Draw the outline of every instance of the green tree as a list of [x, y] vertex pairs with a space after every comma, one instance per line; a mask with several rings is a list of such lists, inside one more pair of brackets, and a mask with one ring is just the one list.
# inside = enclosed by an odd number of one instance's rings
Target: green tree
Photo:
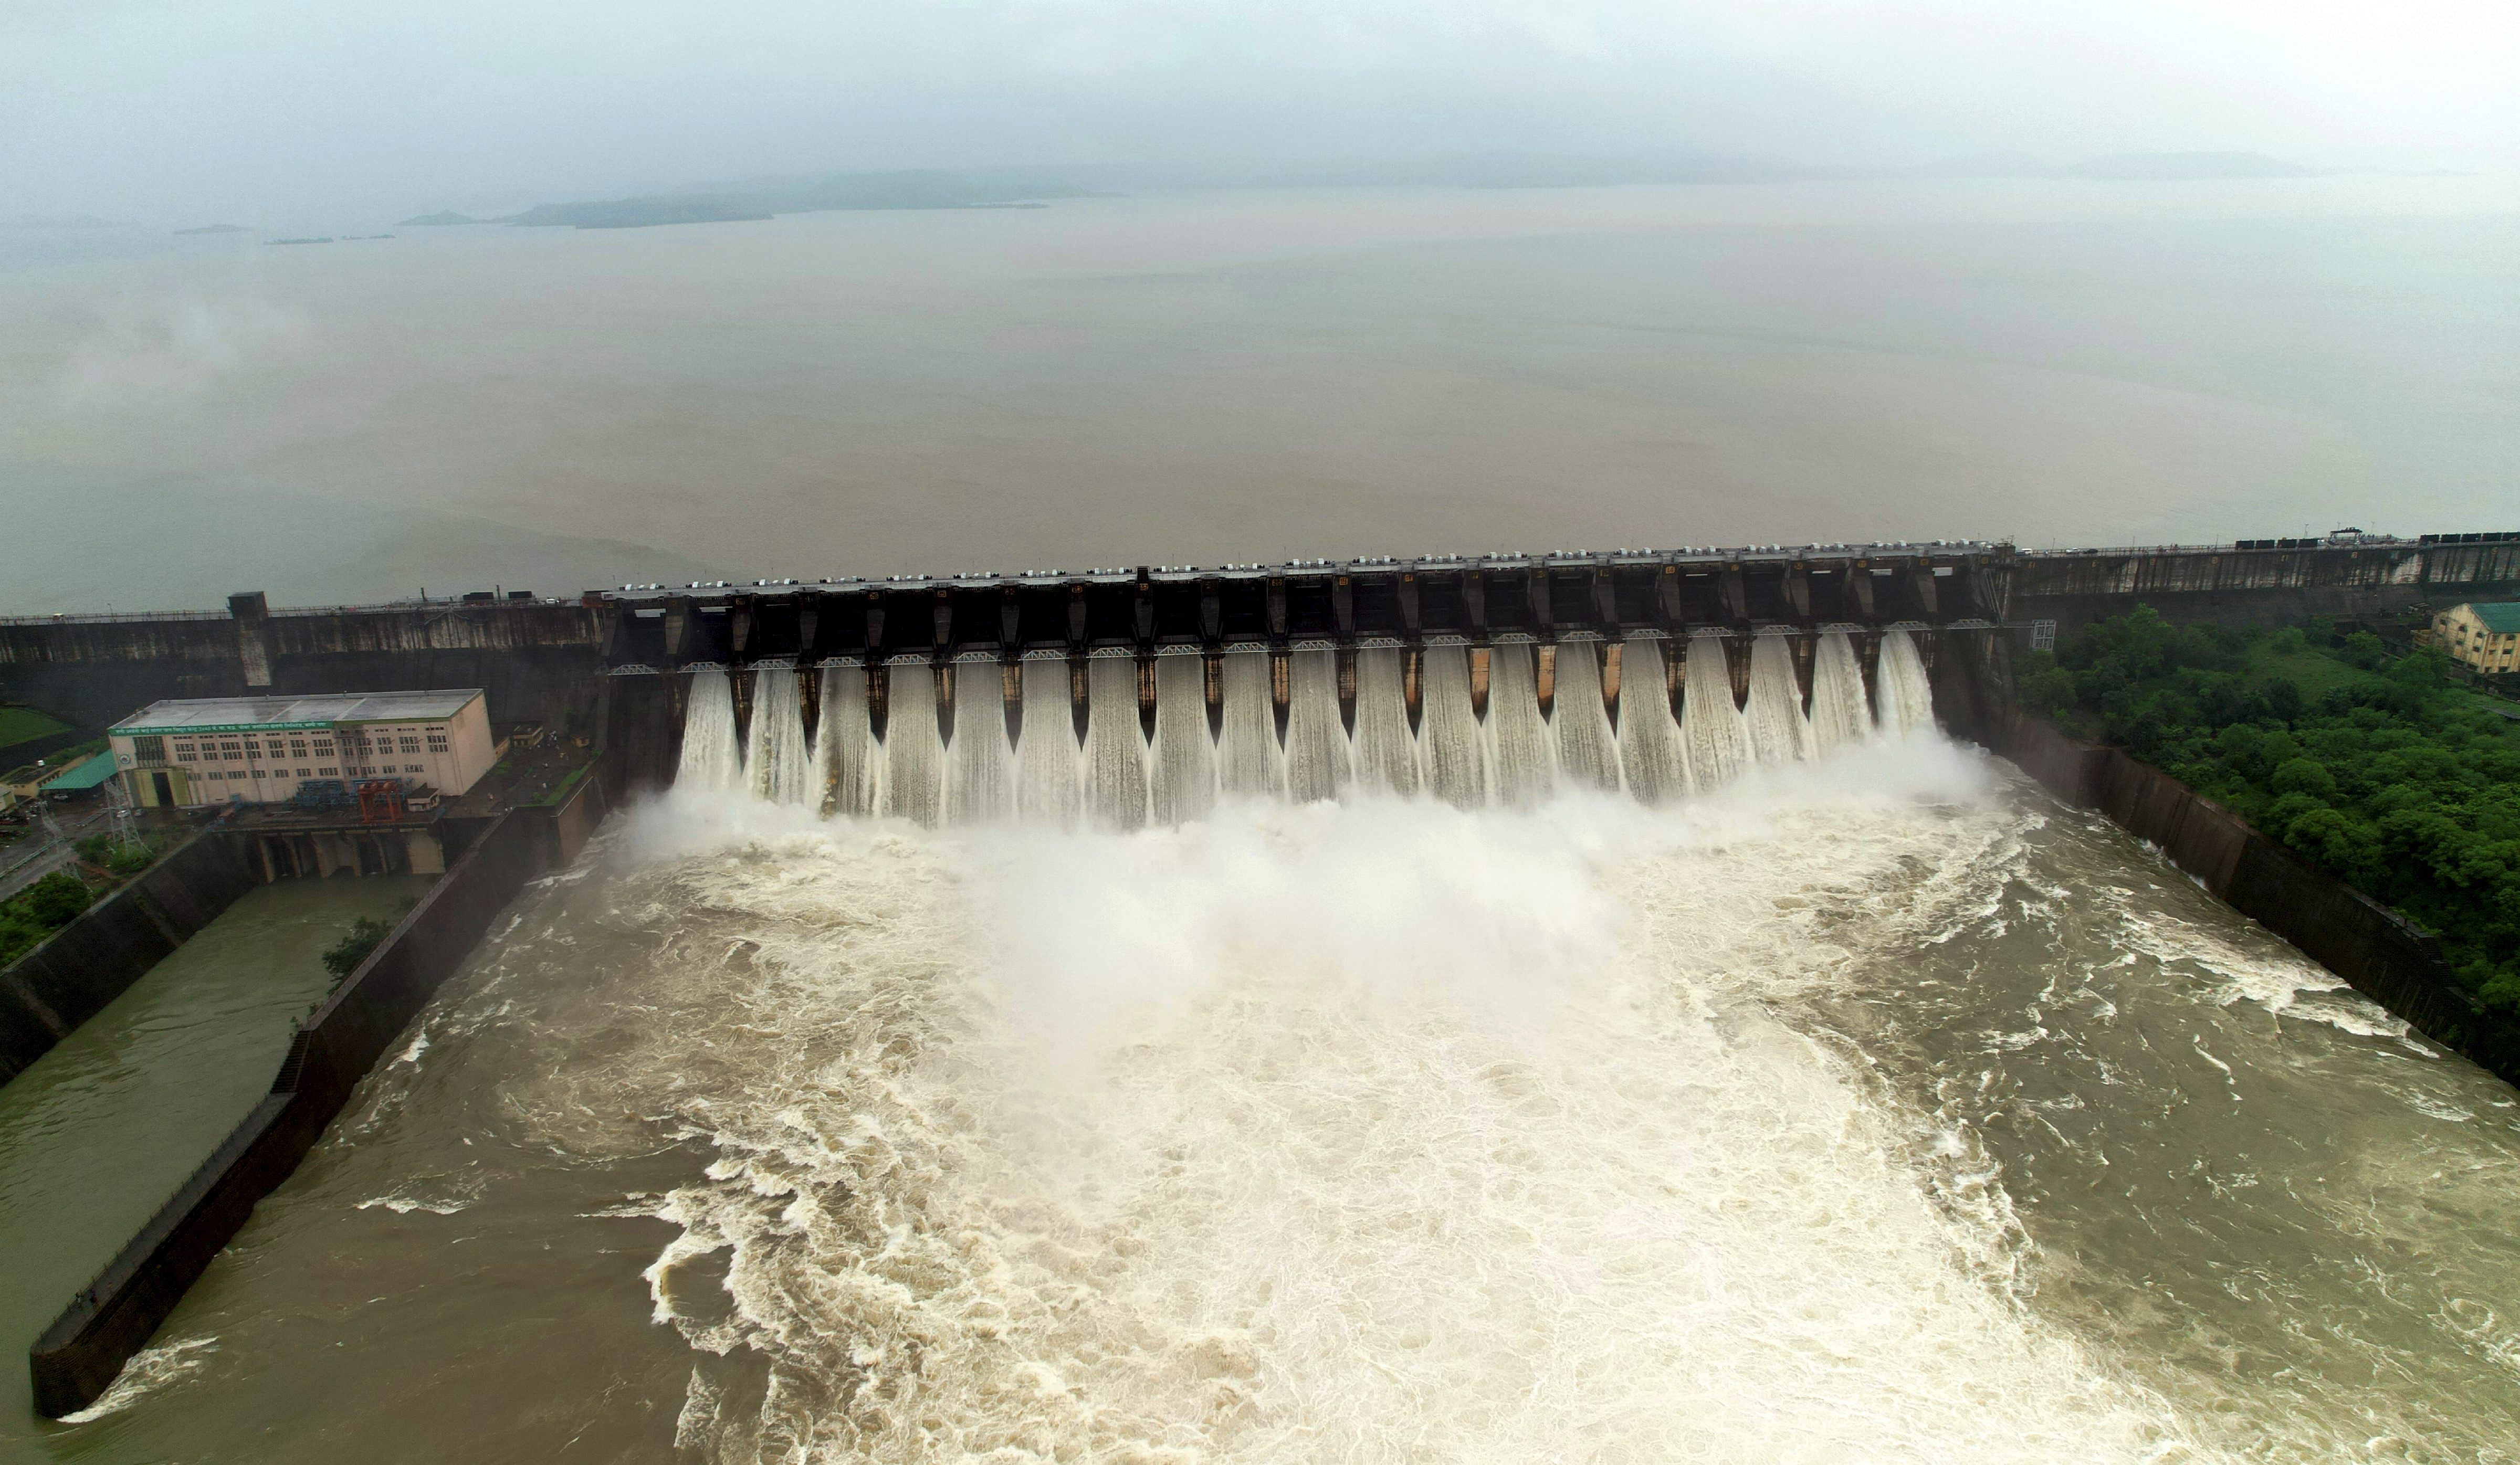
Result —
[[89, 907], [94, 899], [85, 884], [76, 876], [65, 870], [47, 874], [30, 886], [25, 895], [25, 908], [34, 920], [47, 929], [59, 928], [75, 918]]
[[361, 916], [355, 919], [350, 930], [322, 955], [322, 963], [338, 984], [356, 970], [393, 929], [389, 922], [375, 917]]

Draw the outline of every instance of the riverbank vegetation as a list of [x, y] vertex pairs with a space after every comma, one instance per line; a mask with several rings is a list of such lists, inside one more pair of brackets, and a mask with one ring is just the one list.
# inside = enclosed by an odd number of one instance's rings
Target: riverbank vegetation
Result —
[[2110, 740], [2244, 817], [2264, 833], [2435, 933], [2458, 980], [2491, 1007], [2520, 1011], [2520, 726], [2494, 701], [2452, 681], [2448, 657], [2426, 647], [2393, 659], [2367, 631], [2338, 638], [2325, 622], [2276, 631], [2172, 625], [2141, 606], [2128, 615], [2092, 625], [2049, 654], [2033, 652], [2019, 669], [2023, 702], [2079, 735]]
[[146, 870], [173, 845], [173, 841], [157, 836], [125, 840], [101, 833], [78, 840], [74, 847], [75, 860], [70, 867], [50, 872], [0, 905], [0, 966], [6, 966], [85, 911], [98, 899]]

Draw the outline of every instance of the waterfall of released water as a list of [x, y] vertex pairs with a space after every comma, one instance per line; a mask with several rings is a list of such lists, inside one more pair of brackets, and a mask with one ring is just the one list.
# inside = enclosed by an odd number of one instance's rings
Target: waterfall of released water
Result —
[[1299, 804], [1340, 797], [1351, 778], [1351, 748], [1337, 697], [1336, 652], [1328, 649], [1300, 649], [1289, 653], [1289, 702], [1285, 754], [1288, 797]]
[[1137, 663], [1132, 657], [1095, 657], [1088, 664], [1088, 723], [1085, 740], [1083, 788], [1086, 808], [1097, 824], [1122, 830], [1144, 827], [1149, 816], [1148, 747], [1141, 721]]
[[1507, 643], [1490, 648], [1487, 728], [1496, 801], [1509, 807], [1528, 807], [1548, 799], [1554, 786], [1554, 755], [1548, 726], [1539, 708], [1533, 645]]
[[1070, 664], [1063, 658], [1028, 658], [1021, 663], [1022, 722], [1018, 745], [1015, 805], [1020, 817], [1072, 826], [1082, 811], [1081, 756], [1074, 730]]
[[1360, 788], [1411, 795], [1420, 786], [1420, 769], [1417, 741], [1408, 721], [1405, 682], [1406, 652], [1396, 647], [1366, 647], [1357, 651], [1354, 748], [1356, 780]]
[[1724, 638], [1710, 635], [1692, 636], [1687, 657], [1682, 730], [1695, 787], [1707, 790], [1729, 782], [1747, 770], [1750, 760], [1747, 729], [1734, 699]]
[[1872, 727], [1862, 675], [1850, 639], [1845, 632], [1827, 632], [1821, 637], [1816, 653], [1811, 710], [1811, 728], [1816, 750], [1822, 755], [1836, 748], [1864, 740], [1872, 734]]
[[1274, 799], [1284, 796], [1286, 785], [1286, 761], [1278, 739], [1272, 682], [1272, 658], [1266, 650], [1229, 650], [1219, 658], [1224, 707], [1218, 753], [1220, 790], [1226, 795]]
[[1013, 752], [1008, 736], [1003, 669], [995, 662], [963, 662], [954, 667], [954, 733], [948, 748], [943, 802], [947, 821], [957, 824], [984, 822], [1010, 817], [1014, 807]]
[[1556, 755], [1557, 772], [1568, 786], [1616, 792], [1622, 781], [1619, 751], [1607, 712], [1598, 652], [1593, 642], [1566, 642], [1556, 646], [1551, 722]]
[[1918, 649], [1907, 630], [1893, 628], [1882, 637], [1875, 671], [1877, 724], [1886, 734], [1902, 735], [1934, 726], [1930, 682]]
[[713, 792], [733, 791], [742, 785], [741, 754], [730, 680], [725, 670], [712, 667], [695, 671], [692, 676], [676, 786]]
[[861, 667], [827, 667], [823, 673], [809, 805], [842, 817], [870, 815], [876, 811], [876, 759], [871, 730], [867, 672]]
[[1156, 703], [1150, 786], [1151, 817], [1157, 824], [1176, 824], [1201, 819], [1213, 808], [1217, 793], [1217, 759], [1207, 715], [1205, 658], [1199, 655], [1176, 654], [1156, 657], [1154, 670]]
[[924, 661], [903, 661], [887, 666], [886, 730], [883, 741], [884, 771], [880, 782], [879, 812], [932, 826], [939, 821], [944, 751], [939, 728], [936, 679], [933, 668]]
[[1785, 637], [1762, 636], [1753, 641], [1750, 695], [1746, 715], [1752, 752], [1759, 763], [1784, 763], [1813, 757], [1812, 730], [1803, 713], [1792, 646]]
[[797, 674], [790, 668], [774, 666], [757, 669], [754, 675], [753, 709], [745, 760], [748, 786], [754, 797], [775, 804], [797, 804], [805, 801], [810, 779], [810, 763], [802, 720], [802, 706]]
[[1488, 803], [1490, 781], [1487, 740], [1476, 715], [1467, 645], [1438, 644], [1423, 649], [1420, 673], [1422, 764], [1426, 784], [1434, 795], [1460, 808], [1472, 809]]
[[1667, 672], [1661, 640], [1639, 636], [1627, 639], [1622, 649], [1618, 729], [1620, 763], [1628, 790], [1648, 806], [1684, 797], [1690, 787], [1689, 765], [1680, 728], [1671, 711]]

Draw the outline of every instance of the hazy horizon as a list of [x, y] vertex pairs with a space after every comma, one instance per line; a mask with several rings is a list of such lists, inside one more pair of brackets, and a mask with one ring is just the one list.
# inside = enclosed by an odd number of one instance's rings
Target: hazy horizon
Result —
[[1990, 153], [2072, 159], [2127, 153], [2259, 152], [2317, 168], [2508, 167], [2520, 154], [2520, 15], [2433, 0], [2390, 9], [2216, 0], [2027, 13], [1995, 0], [1910, 5], [1698, 0], [1678, 6], [1375, 0], [1332, 10], [1275, 0], [1217, 10], [1137, 0], [1024, 0], [934, 13], [779, 2], [732, 14], [685, 0], [515, 8], [459, 0], [419, 12], [360, 13], [253, 0], [171, 10], [125, 0], [74, 5], [46, 0], [0, 15], [0, 217], [90, 214], [170, 226], [354, 219], [638, 194], [714, 179], [914, 168], [1041, 167], [1233, 183], [1233, 174], [1487, 155], [1629, 158], [1686, 153], [1747, 156], [1792, 167], [1873, 172]]

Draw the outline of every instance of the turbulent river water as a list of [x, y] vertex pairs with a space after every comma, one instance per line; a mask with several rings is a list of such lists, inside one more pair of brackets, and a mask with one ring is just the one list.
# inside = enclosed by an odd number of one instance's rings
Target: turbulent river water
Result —
[[533, 890], [87, 1421], [50, 1437], [53, 1456], [80, 1460], [2508, 1460], [2520, 1425], [2520, 1251], [2506, 1222], [2520, 1159], [2511, 1090], [2422, 1042], [2094, 818], [2063, 810], [2001, 765], [1923, 732], [1776, 767], [1662, 807], [1576, 791], [1516, 811], [1372, 796], [1305, 805], [1226, 799], [1200, 821], [1122, 834], [812, 817], [733, 791], [682, 791], [617, 818], [579, 865]]

